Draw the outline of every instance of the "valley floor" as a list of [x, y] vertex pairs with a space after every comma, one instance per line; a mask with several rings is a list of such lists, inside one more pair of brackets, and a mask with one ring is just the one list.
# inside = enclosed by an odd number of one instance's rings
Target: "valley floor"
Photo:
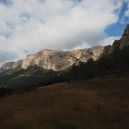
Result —
[[34, 91], [17, 94], [0, 98], [0, 129], [129, 129], [129, 79], [110, 79], [108, 80], [92, 80], [59, 84], [49, 86], [40, 88]]

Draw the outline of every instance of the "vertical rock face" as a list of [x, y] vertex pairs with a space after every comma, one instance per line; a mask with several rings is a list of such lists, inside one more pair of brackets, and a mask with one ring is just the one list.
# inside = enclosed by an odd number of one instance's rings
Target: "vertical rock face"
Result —
[[30, 55], [29, 54], [23, 62], [21, 67], [24, 69], [27, 69], [28, 67], [36, 65], [37, 66], [42, 67], [46, 69], [51, 69], [57, 71], [63, 70], [69, 67], [74, 64], [78, 63], [78, 61], [86, 62], [88, 59], [93, 58], [95, 60], [97, 60], [102, 53], [103, 51], [103, 47], [93, 47], [95, 48], [85, 49], [80, 49], [72, 51], [57, 51], [46, 49], [39, 52], [35, 54]]
[[109, 45], [104, 47], [104, 50], [102, 55], [106, 55], [111, 54], [114, 50], [119, 49], [123, 49], [125, 47], [129, 46], [129, 25], [128, 25], [125, 30], [120, 40], [116, 40], [114, 41], [112, 46]]
[[103, 51], [102, 56], [110, 54], [110, 53], [112, 46], [110, 45], [106, 46], [105, 46]]
[[110, 48], [112, 49], [110, 49], [108, 54], [110, 54], [115, 50], [120, 48], [120, 40], [115, 40], [113, 43], [112, 47]]
[[93, 60], [97, 60], [103, 52], [103, 47], [99, 46], [97, 47], [95, 47], [87, 49], [79, 49], [71, 51], [58, 51], [47, 49], [45, 49], [35, 54], [28, 55], [25, 59], [26, 60], [15, 62], [10, 62], [3, 65], [0, 69], [0, 71], [2, 71], [10, 69], [14, 69], [19, 68], [26, 69], [31, 66], [36, 66], [41, 67], [45, 69], [51, 69], [56, 71], [60, 71], [65, 69], [73, 65], [74, 64], [78, 63], [79, 61], [86, 62], [88, 59], [92, 58]]
[[120, 40], [120, 49], [125, 48], [123, 47], [129, 46], [129, 25], [128, 25], [123, 34], [121, 39]]
[[27, 69], [28, 67], [36, 65], [37, 66], [42, 67], [46, 69], [52, 69], [58, 71], [56, 70], [60, 70], [64, 69], [70, 65], [74, 64], [74, 63], [76, 59], [74, 59], [74, 58], [70, 56], [69, 52], [67, 53], [68, 52], [63, 52], [51, 50], [46, 49], [44, 50], [43, 50], [35, 54], [30, 55], [26, 57], [26, 58], [23, 62], [22, 67], [23, 69]]
[[95, 47], [87, 49], [80, 49], [71, 51], [72, 56], [79, 60], [80, 61], [85, 62], [91, 58], [94, 60], [97, 60], [103, 52], [103, 48], [105, 47], [100, 46], [96, 46], [98, 47]]

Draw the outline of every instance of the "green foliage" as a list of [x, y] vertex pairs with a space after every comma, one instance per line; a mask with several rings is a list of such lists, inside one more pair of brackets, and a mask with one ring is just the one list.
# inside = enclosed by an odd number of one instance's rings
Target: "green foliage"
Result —
[[16, 72], [14, 72], [10, 74], [8, 73], [11, 71], [6, 71], [6, 72], [1, 74], [0, 77], [0, 87], [4, 87], [12, 89], [28, 89], [34, 87], [36, 87], [42, 85], [47, 85], [55, 83], [57, 81], [58, 73], [52, 70], [46, 70], [42, 68], [34, 66], [32, 67], [30, 67], [26, 70], [21, 69]]

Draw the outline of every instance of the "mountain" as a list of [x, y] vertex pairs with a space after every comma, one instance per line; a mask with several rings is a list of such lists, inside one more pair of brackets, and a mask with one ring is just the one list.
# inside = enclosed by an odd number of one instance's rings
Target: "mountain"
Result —
[[75, 64], [78, 64], [78, 62], [86, 62], [90, 59], [92, 58], [94, 61], [98, 60], [101, 56], [105, 55], [109, 55], [110, 54], [116, 49], [122, 49], [125, 47], [129, 46], [129, 25], [128, 25], [125, 30], [120, 40], [115, 40], [112, 46], [111, 45], [105, 46], [104, 47], [100, 46], [90, 48], [73, 50], [74, 51], [59, 51], [47, 49], [42, 50], [34, 54], [28, 55], [27, 56], [24, 60], [22, 60], [15, 62], [10, 62], [5, 64], [1, 66], [0, 71], [1, 72], [11, 69], [17, 69], [21, 68], [22, 69], [26, 69], [32, 66], [36, 66], [41, 67], [45, 69], [50, 69], [56, 71], [60, 71], [70, 67], [71, 66]]
[[97, 46], [99, 47], [95, 47], [87, 49], [81, 49], [70, 51], [54, 51], [56, 50], [45, 49], [35, 54], [27, 55], [27, 56], [24, 60], [16, 62], [13, 62], [7, 63], [2, 66], [0, 71], [4, 71], [6, 70], [19, 68], [24, 69], [26, 69], [32, 66], [36, 66], [41, 67], [45, 69], [51, 69], [55, 71], [60, 71], [65, 69], [73, 65], [74, 64], [76, 64], [81, 61], [82, 62], [87, 62], [88, 59], [93, 58], [95, 60], [97, 60], [99, 58], [103, 51], [103, 47], [101, 46]]
[[20, 60], [16, 62], [9, 62], [1, 66], [0, 71], [1, 72], [12, 69], [16, 69], [21, 68], [23, 62], [24, 61]]
[[41, 67], [45, 69], [51, 69], [55, 71], [60, 71], [70, 67], [71, 66], [75, 64], [78, 64], [78, 62], [86, 62], [90, 59], [92, 58], [94, 61], [98, 60], [101, 56], [110, 54], [116, 49], [122, 49], [125, 47], [129, 46], [129, 25], [128, 25], [125, 30], [120, 40], [115, 40], [112, 46], [111, 45], [105, 46], [104, 47], [100, 46], [90, 48], [73, 50], [74, 51], [58, 51], [47, 49], [42, 50], [34, 54], [28, 55], [27, 56], [24, 60], [22, 60], [15, 62], [10, 62], [5, 64], [1, 66], [0, 71], [1, 72], [5, 71], [5, 70], [21, 68], [22, 69], [26, 69], [32, 66], [36, 66]]
[[53, 50], [45, 49], [37, 53], [29, 55], [23, 60], [17, 62], [13, 62], [4, 64], [1, 68], [0, 79], [0, 87], [5, 87], [11, 89], [24, 89], [33, 88], [41, 85], [43, 86], [61, 82], [68, 82], [72, 80], [79, 80], [92, 78], [96, 77], [100, 77], [103, 78], [109, 76], [129, 76], [129, 25], [128, 25], [123, 34], [120, 40], [115, 40], [112, 46], [110, 45], [103, 47], [99, 46], [91, 48], [74, 50], [72, 51], [57, 51]]
[[104, 50], [103, 53], [103, 55], [107, 55], [112, 53], [115, 49], [122, 49], [129, 46], [129, 25], [127, 25], [126, 29], [125, 29], [123, 34], [120, 40], [115, 40], [112, 45], [111, 47], [111, 45], [105, 46], [103, 50]]

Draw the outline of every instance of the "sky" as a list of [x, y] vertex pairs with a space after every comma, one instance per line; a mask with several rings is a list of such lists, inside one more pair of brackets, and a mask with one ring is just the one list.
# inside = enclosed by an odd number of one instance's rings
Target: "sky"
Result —
[[20, 59], [24, 59], [27, 54], [31, 54], [43, 49], [65, 50], [69, 50], [81, 48], [88, 48], [93, 46], [104, 45], [112, 44], [114, 40], [120, 38], [125, 28], [129, 22], [129, 0], [0, 0], [0, 65], [6, 62], [10, 61], [14, 61]]

